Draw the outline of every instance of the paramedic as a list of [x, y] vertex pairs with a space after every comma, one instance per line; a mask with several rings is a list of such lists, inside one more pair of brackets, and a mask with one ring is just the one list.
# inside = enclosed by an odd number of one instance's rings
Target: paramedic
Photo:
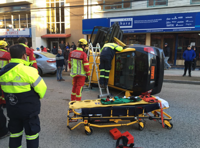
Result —
[[21, 144], [23, 132], [23, 129], [25, 129], [26, 138], [27, 144], [27, 148], [39, 148], [39, 141], [40, 123], [38, 115], [40, 112], [40, 105], [41, 107], [40, 99], [42, 99], [46, 93], [47, 87], [45, 83], [42, 78], [38, 74], [38, 70], [32, 67], [25, 66], [27, 62], [26, 60], [27, 56], [25, 47], [21, 45], [14, 45], [10, 47], [10, 52], [11, 58], [10, 63], [5, 66], [0, 72], [0, 83], [6, 99], [7, 114], [9, 118], [8, 128], [10, 133], [9, 148], [20, 148], [22, 144]]
[[109, 75], [111, 68], [111, 63], [114, 56], [117, 51], [119, 52], [123, 50], [123, 47], [118, 45], [119, 44], [113, 43], [106, 43], [101, 50], [100, 59], [100, 63], [99, 67], [100, 71], [100, 86], [101, 88], [106, 87], [107, 87], [109, 76]]
[[85, 49], [87, 45], [87, 41], [83, 38], [78, 41], [78, 46], [76, 50], [74, 50], [71, 52], [69, 54], [68, 62], [69, 68], [71, 71], [70, 76], [73, 77], [73, 85], [71, 97], [71, 101], [81, 101], [81, 94], [82, 88], [84, 85], [86, 77], [90, 76], [89, 63], [87, 59], [87, 56], [83, 49]]
[[[3, 40], [1, 40], [0, 43], [0, 70], [6, 65], [8, 64], [10, 59], [11, 59], [10, 54], [7, 50], [7, 46], [8, 46], [7, 42]], [[0, 107], [1, 105], [5, 106], [6, 102], [5, 101], [4, 96], [1, 89], [0, 90]]]
[[24, 37], [20, 37], [19, 39], [18, 37], [18, 42], [19, 44], [24, 46], [26, 48], [27, 60], [30, 64], [30, 66], [32, 66], [36, 68], [37, 70], [37, 64], [33, 51], [26, 45], [28, 44], [28, 40]]

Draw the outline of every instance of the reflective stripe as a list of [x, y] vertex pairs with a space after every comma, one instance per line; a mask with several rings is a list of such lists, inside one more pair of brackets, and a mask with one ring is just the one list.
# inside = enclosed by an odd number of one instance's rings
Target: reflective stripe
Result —
[[71, 71], [73, 74], [73, 59], [71, 58], [72, 65], [71, 63], [72, 67], [71, 65]]
[[104, 75], [100, 75], [100, 77], [104, 78], [105, 76]]
[[26, 135], [26, 139], [29, 140], [34, 140], [38, 138], [39, 137], [39, 133], [38, 133], [34, 135]]
[[23, 131], [22, 131], [19, 133], [12, 134], [11, 132], [10, 137], [11, 138], [15, 138], [19, 137], [23, 135]]
[[110, 70], [105, 70], [105, 72], [110, 72]]
[[16, 86], [20, 86], [31, 85], [29, 83], [21, 82], [0, 82], [0, 85], [9, 85]]
[[81, 86], [80, 93], [79, 95], [76, 95], [76, 97], [81, 97], [82, 95], [81, 91], [82, 93], [82, 88]]
[[72, 72], [70, 74], [72, 75], [76, 75], [87, 76], [83, 74], [72, 73]]
[[100, 69], [100, 71], [105, 71], [105, 69]]
[[33, 60], [29, 62], [36, 63], [37, 63], [36, 60]]
[[18, 146], [20, 147], [16, 147], [18, 148], [22, 148], [22, 146]]
[[35, 87], [36, 87], [42, 79], [40, 76], [39, 76], [37, 80], [30, 86]]
[[75, 95], [77, 94], [72, 92], [71, 95]]
[[65, 58], [62, 56], [60, 57], [56, 57], [56, 60], [63, 60]]
[[89, 71], [85, 73], [90, 73], [90, 71]]
[[84, 63], [84, 66], [89, 65], [89, 63]]
[[109, 79], [109, 76], [105, 76], [106, 79]]

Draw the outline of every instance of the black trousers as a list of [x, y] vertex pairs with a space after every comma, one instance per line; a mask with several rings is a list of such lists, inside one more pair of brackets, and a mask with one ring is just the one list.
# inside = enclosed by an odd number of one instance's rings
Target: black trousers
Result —
[[104, 59], [100, 57], [100, 63], [99, 67], [100, 73], [100, 83], [101, 85], [105, 85], [105, 87], [108, 83], [110, 70], [111, 70], [111, 65], [112, 59]]
[[184, 74], [185, 76], [188, 68], [189, 71], [189, 75], [191, 75], [191, 67], [192, 61], [185, 61], [185, 65]]
[[38, 148], [39, 146], [39, 137], [40, 127], [40, 123], [38, 115], [37, 115], [30, 118], [10, 118], [10, 120], [8, 126], [10, 133], [11, 133], [9, 143], [9, 148], [17, 148], [21, 146], [22, 137], [23, 133], [23, 129], [25, 129], [26, 138], [27, 144], [27, 148]]
[[6, 126], [6, 121], [7, 121], [5, 116], [3, 112], [3, 110], [0, 106], [0, 137], [1, 137], [7, 134], [8, 132], [8, 130]]
[[195, 70], [196, 66], [196, 60], [195, 58], [192, 62], [192, 70]]

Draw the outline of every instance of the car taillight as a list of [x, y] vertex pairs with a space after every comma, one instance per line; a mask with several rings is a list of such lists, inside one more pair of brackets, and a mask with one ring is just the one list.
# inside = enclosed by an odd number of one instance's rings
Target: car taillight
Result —
[[152, 54], [155, 54], [154, 49], [151, 47], [144, 47], [144, 51]]
[[56, 61], [57, 60], [53, 60], [51, 59], [46, 61], [49, 63], [55, 63]]

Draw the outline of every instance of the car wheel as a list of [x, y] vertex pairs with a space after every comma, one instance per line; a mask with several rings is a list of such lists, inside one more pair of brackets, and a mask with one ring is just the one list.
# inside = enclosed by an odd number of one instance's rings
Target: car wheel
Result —
[[42, 74], [43, 74], [41, 69], [39, 67], [38, 69], [39, 75], [42, 76]]

